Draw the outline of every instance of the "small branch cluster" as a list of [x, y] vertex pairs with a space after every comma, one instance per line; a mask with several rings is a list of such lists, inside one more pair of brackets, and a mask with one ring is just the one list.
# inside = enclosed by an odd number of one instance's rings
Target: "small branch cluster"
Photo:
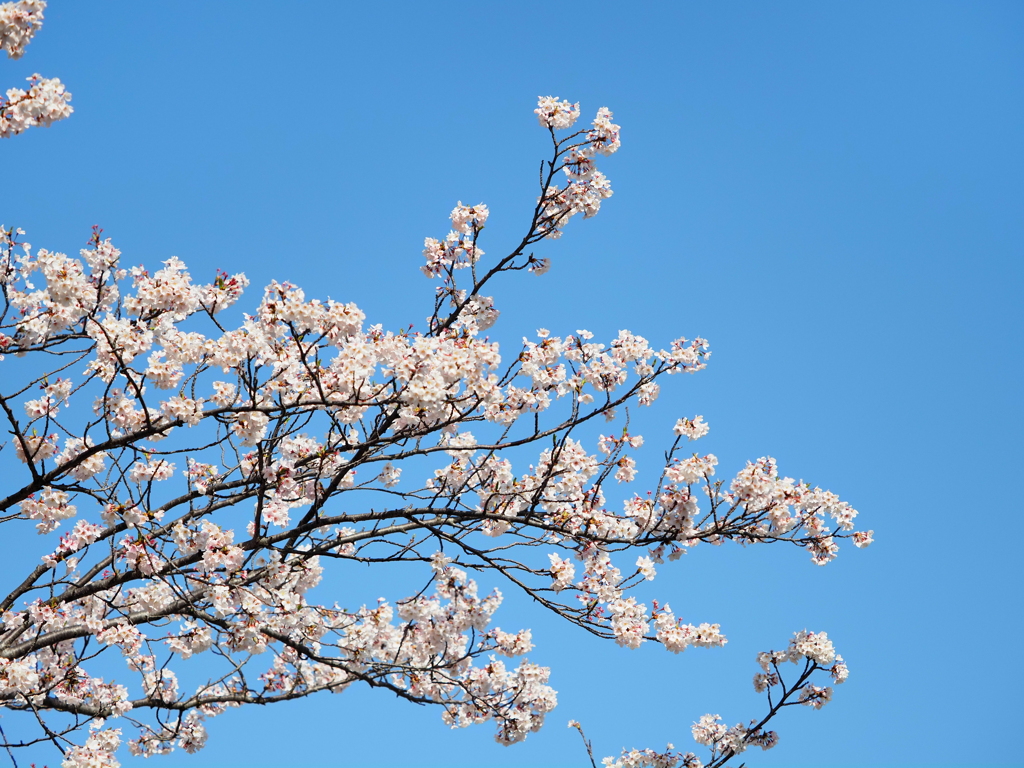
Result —
[[[8, 138], [21, 133], [31, 127], [46, 127], [69, 116], [74, 111], [70, 105], [71, 95], [58, 78], [46, 79], [37, 73], [28, 78], [29, 90], [18, 88], [7, 89], [6, 96], [0, 96], [0, 138]], [[0, 51], [5, 51], [10, 59], [19, 59], [23, 54], [25, 48], [42, 25], [45, 0], [20, 0], [0, 4]]]
[[43, 15], [46, 5], [45, 0], [20, 0], [16, 2], [9, 2], [0, 4], [0, 51], [5, 52], [10, 59], [19, 59], [23, 54], [25, 48], [38, 30], [42, 27]]
[[[757, 661], [763, 671], [754, 676], [755, 691], [767, 694], [768, 712], [759, 720], [751, 720], [748, 725], [738, 724], [728, 728], [718, 714], [706, 714], [693, 724], [691, 731], [695, 742], [708, 748], [710, 754], [705, 762], [692, 752], [680, 753], [670, 743], [661, 754], [652, 749], [624, 750], [618, 758], [606, 757], [602, 764], [611, 768], [720, 768], [752, 746], [767, 750], [778, 744], [778, 733], [764, 728], [785, 706], [804, 705], [818, 710], [831, 700], [832, 688], [819, 686], [809, 681], [817, 673], [829, 674], [835, 684], [843, 683], [849, 676], [848, 668], [825, 633], [802, 631], [795, 634], [785, 652], [768, 651], [758, 654]], [[787, 662], [796, 666], [795, 679], [786, 682], [781, 666]]]

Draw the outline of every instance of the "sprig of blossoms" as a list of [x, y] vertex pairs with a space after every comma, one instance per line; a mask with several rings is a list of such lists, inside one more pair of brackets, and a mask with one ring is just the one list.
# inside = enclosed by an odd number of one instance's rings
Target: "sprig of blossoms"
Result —
[[566, 100], [559, 101], [557, 97], [547, 96], [538, 98], [538, 107], [534, 110], [538, 117], [540, 125], [555, 130], [563, 130], [571, 128], [580, 115], [580, 103], [571, 103]]
[[[815, 633], [804, 630], [796, 633], [785, 651], [767, 651], [758, 654], [757, 661], [762, 671], [754, 677], [754, 691], [767, 693], [770, 710], [767, 716], [746, 726], [739, 724], [727, 728], [719, 714], [708, 714], [701, 717], [692, 727], [693, 738], [698, 743], [710, 748], [712, 756], [707, 768], [717, 768], [752, 745], [766, 750], [778, 745], [778, 733], [763, 728], [785, 705], [798, 703], [818, 710], [832, 699], [832, 688], [819, 686], [809, 681], [814, 673], [823, 671], [831, 674], [835, 682], [842, 683], [848, 676], [848, 670], [825, 633]], [[801, 665], [795, 681], [787, 685], [779, 665], [785, 663]]]
[[[584, 140], [565, 148], [561, 168], [570, 181], [564, 189], [549, 183], [544, 189], [540, 199], [543, 238], [559, 238], [565, 223], [574, 215], [581, 212], [586, 219], [600, 211], [601, 203], [613, 194], [609, 180], [595, 166], [595, 154], [610, 155], [620, 148], [620, 127], [611, 122], [612, 112], [603, 106], [598, 111], [590, 130], [585, 132]], [[571, 127], [579, 113], [579, 106], [557, 101], [556, 97], [541, 97], [536, 111], [541, 123], [554, 131]], [[541, 264], [536, 271], [546, 271], [547, 264]]]
[[[832, 688], [814, 685], [809, 679], [815, 672], [825, 671], [831, 674], [835, 682], [840, 683], [848, 677], [848, 670], [825, 633], [796, 632], [785, 652], [768, 651], [758, 654], [757, 661], [763, 671], [754, 677], [755, 690], [768, 693], [769, 713], [759, 721], [753, 719], [747, 726], [740, 723], [728, 727], [719, 714], [705, 714], [692, 724], [691, 733], [697, 743], [708, 748], [711, 753], [706, 763], [691, 752], [684, 754], [675, 751], [671, 743], [663, 753], [648, 749], [624, 750], [618, 758], [605, 757], [602, 764], [608, 768], [637, 768], [650, 766], [654, 768], [722, 768], [734, 757], [755, 746], [767, 751], [777, 745], [779, 738], [776, 732], [764, 727], [784, 707], [790, 704], [802, 704], [818, 710], [832, 698]], [[778, 664], [787, 663], [804, 664], [795, 681], [788, 685], [784, 681]], [[658, 621], [671, 614], [666, 605]]]
[[[621, 755], [617, 759], [611, 756], [603, 758], [602, 765], [606, 768], [675, 768], [683, 761], [685, 756], [680, 753], [674, 751], [674, 746], [670, 742], [663, 753], [650, 748], [623, 750]], [[686, 768], [701, 768], [697, 764], [682, 762], [682, 765]]]
[[[37, 73], [27, 78], [30, 85], [28, 90], [17, 88], [8, 89], [5, 96], [0, 96], [0, 138], [8, 138], [23, 132], [30, 127], [46, 127], [69, 116], [74, 111], [70, 105], [71, 95], [58, 78], [44, 78]], [[23, 55], [25, 48], [42, 25], [46, 2], [42, 0], [21, 0], [0, 4], [0, 51], [5, 51], [10, 59], [18, 59]]]
[[113, 756], [121, 742], [121, 729], [109, 729], [101, 730], [104, 721], [99, 720], [83, 746], [74, 746], [67, 751], [61, 764], [62, 768], [119, 768], [120, 762]]
[[27, 78], [30, 85], [28, 90], [13, 88], [7, 90], [6, 97], [0, 97], [0, 138], [9, 138], [22, 132], [31, 127], [46, 127], [71, 115], [74, 109], [70, 106], [71, 95], [58, 78], [45, 79], [37, 73]]
[[703, 422], [703, 416], [699, 415], [692, 419], [686, 418], [679, 419], [674, 427], [674, 431], [677, 436], [684, 436], [692, 441], [700, 438], [708, 434], [709, 430], [709, 425]]
[[10, 59], [18, 59], [23, 55], [24, 50], [35, 34], [42, 27], [43, 17], [43, 12], [46, 6], [45, 0], [20, 0], [16, 2], [9, 2], [0, 4], [0, 51], [4, 51]]

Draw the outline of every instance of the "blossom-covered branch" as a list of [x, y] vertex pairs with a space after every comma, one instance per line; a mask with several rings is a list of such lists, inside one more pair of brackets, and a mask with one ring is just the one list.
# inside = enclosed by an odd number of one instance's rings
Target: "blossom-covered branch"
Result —
[[[619, 128], [606, 108], [583, 130], [572, 131], [579, 105], [543, 97], [536, 112], [553, 143], [523, 238], [500, 258], [487, 260], [479, 242], [490, 212], [484, 204], [455, 206], [448, 235], [425, 240], [423, 272], [437, 284], [426, 331], [371, 326], [355, 303], [314, 299], [292, 284], [271, 282], [251, 314], [228, 321], [249, 280], [220, 271], [203, 284], [174, 256], [154, 271], [125, 266], [118, 249], [97, 229], [77, 258], [29, 245], [14, 227], [0, 232], [0, 350], [5, 356], [0, 408], [10, 437], [0, 457], [11, 465], [0, 503], [0, 521], [11, 527], [33, 526], [45, 543], [35, 569], [14, 579], [0, 601], [0, 705], [22, 715], [23, 734], [2, 740], [9, 749], [46, 739], [65, 751], [64, 766], [113, 765], [123, 735], [134, 755], [200, 749], [207, 739], [204, 722], [229, 707], [276, 703], [363, 683], [439, 709], [452, 728], [492, 721], [499, 743], [514, 744], [539, 728], [557, 701], [547, 669], [526, 660], [533, 646], [529, 629], [506, 631], [492, 623], [503, 592], [480, 593], [480, 574], [588, 632], [631, 648], [654, 641], [674, 652], [726, 643], [718, 623], [684, 621], [664, 602], [640, 603], [634, 588], [655, 578], [658, 568], [699, 544], [787, 542], [823, 565], [835, 557], [842, 538], [863, 547], [871, 534], [853, 531], [856, 511], [829, 492], [780, 476], [770, 457], [751, 462], [727, 484], [716, 478], [717, 458], [685, 450], [709, 431], [701, 416], [680, 419], [671, 431], [665, 462], [653, 491], [609, 502], [610, 487], [637, 482], [635, 454], [645, 439], [614, 423], [622, 410], [653, 403], [665, 377], [704, 370], [711, 352], [705, 339], [678, 338], [663, 349], [626, 330], [602, 345], [585, 329], [556, 336], [543, 328], [505, 356], [484, 333], [499, 317], [492, 289], [506, 272], [545, 273], [550, 263], [530, 247], [559, 236], [573, 215], [594, 216], [612, 189], [595, 164], [620, 146]], [[336, 591], [324, 572], [358, 564], [382, 567], [413, 563], [420, 579], [396, 599]], [[114, 683], [100, 675], [119, 656], [128, 671]]]
[[15, 2], [0, 3], [0, 51], [5, 52], [10, 59], [18, 59], [24, 54], [24, 50], [36, 33], [42, 27], [43, 15], [46, 5], [45, 0], [19, 0]]
[[[825, 633], [802, 631], [795, 634], [786, 651], [769, 651], [758, 654], [757, 662], [763, 671], [754, 676], [754, 687], [757, 692], [767, 694], [768, 712], [759, 720], [751, 720], [747, 726], [740, 723], [728, 728], [717, 713], [704, 715], [691, 728], [694, 741], [708, 748], [710, 754], [706, 764], [693, 752], [679, 753], [671, 743], [660, 753], [652, 749], [624, 750], [618, 758], [606, 757], [602, 764], [609, 768], [720, 768], [752, 746], [767, 750], [779, 744], [778, 733], [764, 728], [785, 706], [804, 705], [818, 710], [831, 700], [832, 688], [811, 683], [810, 678], [816, 673], [827, 673], [835, 684], [842, 684], [849, 676], [848, 668]], [[796, 677], [787, 684], [784, 670], [779, 666], [789, 662], [797, 667]], [[578, 722], [570, 721], [569, 725], [581, 730]], [[589, 742], [584, 739], [589, 754], [591, 750]]]
[[[18, 134], [31, 127], [46, 127], [69, 116], [74, 111], [70, 104], [71, 96], [58, 78], [46, 79], [37, 73], [28, 78], [29, 86], [27, 90], [19, 88], [8, 89], [5, 96], [0, 96], [0, 138], [8, 138]], [[0, 51], [5, 51], [10, 59], [19, 59], [23, 54], [25, 48], [42, 25], [46, 2], [42, 0], [21, 0], [0, 4]]]

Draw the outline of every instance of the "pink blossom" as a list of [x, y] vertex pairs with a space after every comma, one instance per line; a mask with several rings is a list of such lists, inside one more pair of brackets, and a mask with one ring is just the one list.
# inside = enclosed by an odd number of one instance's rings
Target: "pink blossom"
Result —
[[679, 436], [686, 436], [691, 440], [695, 440], [708, 434], [709, 426], [703, 422], [703, 416], [698, 415], [694, 419], [682, 418], [678, 420], [674, 428], [675, 434]]
[[541, 125], [556, 130], [564, 130], [570, 128], [580, 115], [579, 103], [573, 104], [565, 100], [559, 102], [557, 97], [548, 96], [546, 97], [539, 97], [537, 109], [534, 110], [537, 115]]
[[9, 2], [0, 4], [0, 50], [5, 51], [10, 59], [17, 59], [22, 56], [25, 48], [35, 34], [42, 26], [43, 12], [47, 3], [43, 0], [20, 0], [16, 2]]
[[5, 98], [0, 97], [0, 138], [8, 138], [16, 135], [31, 127], [47, 127], [53, 123], [69, 117], [74, 110], [70, 105], [71, 95], [58, 78], [47, 79], [35, 74], [28, 78], [30, 85], [28, 90], [13, 88], [7, 90]]

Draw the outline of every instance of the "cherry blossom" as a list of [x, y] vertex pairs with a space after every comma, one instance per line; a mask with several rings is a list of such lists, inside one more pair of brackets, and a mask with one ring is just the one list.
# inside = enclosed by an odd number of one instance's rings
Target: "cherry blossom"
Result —
[[19, 59], [23, 54], [25, 48], [42, 25], [43, 19], [43, 12], [47, 3], [43, 0], [20, 0], [16, 2], [9, 2], [0, 4], [0, 51], [5, 51], [10, 59]]
[[694, 419], [682, 418], [678, 420], [674, 428], [675, 434], [689, 438], [689, 440], [695, 440], [708, 434], [710, 426], [703, 422], [703, 416], [698, 415]]
[[538, 106], [535, 111], [542, 126], [557, 130], [564, 130], [570, 128], [578, 118], [580, 113], [579, 103], [572, 104], [566, 100], [559, 102], [557, 97], [539, 97]]
[[47, 127], [53, 123], [68, 117], [74, 111], [70, 105], [71, 95], [58, 78], [44, 78], [37, 73], [28, 78], [29, 89], [13, 88], [7, 89], [5, 97], [0, 97], [0, 138], [8, 138], [23, 132], [30, 127]]
[[[9, 138], [19, 134], [31, 127], [46, 127], [69, 116], [74, 111], [70, 105], [71, 95], [58, 78], [45, 78], [38, 74], [34, 74], [28, 78], [29, 88], [8, 88], [5, 96], [0, 96], [0, 138]], [[23, 55], [25, 48], [42, 25], [46, 2], [42, 0], [20, 0], [0, 4], [0, 51], [5, 51], [10, 59], [18, 59]]]

